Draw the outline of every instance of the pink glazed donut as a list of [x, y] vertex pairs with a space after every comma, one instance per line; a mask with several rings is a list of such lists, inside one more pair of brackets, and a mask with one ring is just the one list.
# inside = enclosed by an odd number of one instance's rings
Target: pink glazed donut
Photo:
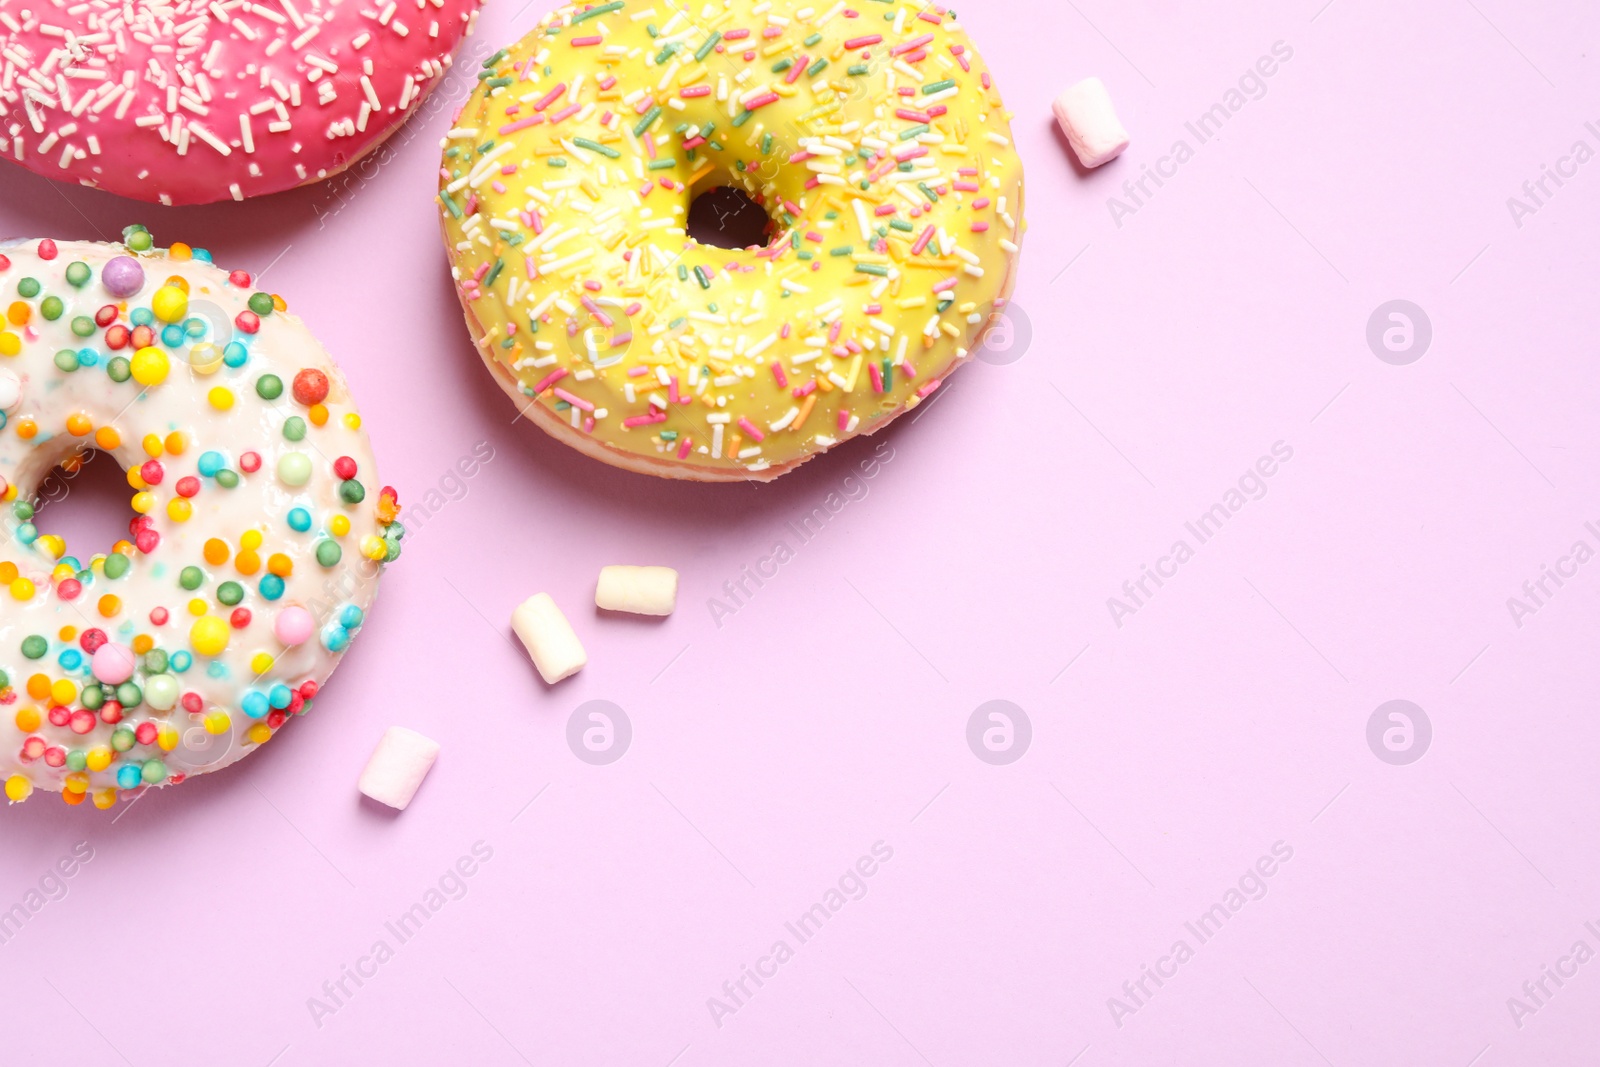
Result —
[[39, 174], [161, 204], [196, 204], [278, 192], [337, 174], [382, 142], [442, 78], [460, 41], [473, 29], [481, 0], [79, 0], [0, 2], [0, 154]]

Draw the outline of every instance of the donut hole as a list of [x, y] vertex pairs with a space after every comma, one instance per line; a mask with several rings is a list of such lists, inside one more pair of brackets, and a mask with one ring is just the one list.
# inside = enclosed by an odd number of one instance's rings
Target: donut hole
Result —
[[690, 237], [701, 244], [732, 250], [766, 247], [774, 223], [764, 208], [742, 189], [734, 186], [715, 186], [695, 196], [690, 205], [686, 228]]
[[128, 485], [126, 473], [111, 454], [92, 449], [76, 457], [69, 456], [53, 467], [39, 482], [32, 495], [35, 502], [34, 524], [40, 533], [57, 535], [65, 541], [68, 553], [85, 563], [94, 553], [109, 552], [116, 541], [128, 538], [129, 502], [132, 492]]

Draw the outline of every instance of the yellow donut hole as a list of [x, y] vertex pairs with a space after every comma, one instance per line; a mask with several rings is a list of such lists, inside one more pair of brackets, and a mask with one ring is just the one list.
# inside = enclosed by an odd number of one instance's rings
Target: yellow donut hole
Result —
[[205, 715], [203, 722], [205, 730], [211, 735], [219, 735], [228, 731], [231, 726], [231, 719], [227, 712], [218, 709], [214, 709]]
[[178, 731], [170, 725], [164, 724], [158, 728], [157, 743], [163, 751], [170, 752], [175, 749], [180, 739]]
[[21, 352], [21, 339], [19, 335], [10, 331], [0, 330], [0, 355], [15, 356]]
[[251, 550], [258, 549], [263, 542], [263, 537], [260, 531], [255, 529], [251, 529], [246, 531], [241, 537], [241, 547], [247, 550]]
[[275, 661], [271, 654], [264, 652], [258, 652], [252, 658], [250, 662], [251, 671], [258, 676], [266, 674], [272, 667]]
[[166, 323], [176, 323], [184, 320], [188, 310], [188, 295], [184, 290], [169, 282], [158, 289], [152, 299], [152, 309], [157, 318]]
[[176, 522], [186, 522], [192, 515], [193, 510], [191, 502], [187, 499], [182, 497], [176, 497], [169, 501], [166, 509], [169, 517]]
[[130, 367], [132, 376], [139, 385], [149, 387], [158, 385], [165, 381], [170, 371], [170, 361], [162, 349], [152, 346], [138, 349], [131, 360]]
[[350, 529], [350, 522], [347, 516], [339, 514], [333, 517], [329, 523], [330, 532], [337, 537], [341, 537], [347, 534]]
[[133, 510], [140, 514], [146, 514], [154, 508], [156, 501], [154, 495], [147, 491], [141, 491], [132, 498], [131, 505]]
[[194, 598], [189, 601], [187, 607], [190, 614], [197, 617], [206, 615], [208, 607], [206, 600], [199, 598]]
[[208, 401], [213, 408], [219, 411], [228, 411], [234, 406], [234, 396], [231, 390], [221, 385], [208, 391]]
[[86, 767], [93, 772], [102, 771], [109, 767], [113, 759], [113, 750], [108, 746], [103, 745], [90, 748], [86, 754]]
[[14, 803], [26, 800], [31, 794], [33, 790], [32, 783], [26, 778], [20, 775], [12, 775], [5, 781], [5, 794], [9, 801]]
[[158, 458], [162, 455], [163, 449], [162, 440], [159, 435], [153, 434], [147, 434], [141, 441], [142, 448], [150, 458]]
[[35, 588], [33, 582], [25, 578], [18, 577], [9, 584], [10, 596], [19, 601], [26, 601], [31, 600], [35, 592]]
[[77, 696], [77, 687], [72, 681], [65, 679], [58, 679], [51, 685], [50, 697], [55, 704], [63, 706], [70, 705]]
[[371, 535], [362, 538], [361, 549], [363, 555], [372, 560], [379, 561], [386, 559], [388, 550], [386, 542], [381, 538]]
[[203, 615], [192, 625], [190, 633], [190, 643], [195, 653], [211, 657], [217, 656], [227, 648], [229, 636], [229, 624], [217, 616]]
[[255, 723], [247, 732], [247, 737], [249, 741], [258, 745], [263, 744], [272, 738], [272, 729], [264, 723]]

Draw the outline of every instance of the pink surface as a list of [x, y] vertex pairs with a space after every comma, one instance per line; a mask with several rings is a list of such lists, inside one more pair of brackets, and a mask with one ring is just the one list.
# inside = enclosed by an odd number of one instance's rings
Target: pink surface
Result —
[[[162, 211], [0, 170], [0, 233], [95, 238], [134, 220], [266, 275], [344, 363], [390, 483], [414, 506], [432, 488], [456, 494], [408, 542], [359, 641], [311, 716], [240, 766], [103, 815], [42, 798], [0, 813], [0, 910], [44, 883], [54, 896], [0, 947], [5, 1064], [1055, 1064], [1574, 1064], [1591, 1059], [1600, 1022], [1600, 879], [1594, 619], [1600, 608], [1600, 374], [1595, 368], [1600, 166], [1590, 161], [1516, 219], [1506, 201], [1583, 143], [1600, 149], [1593, 55], [1600, 16], [1590, 4], [1428, 3], [1030, 4], [998, 1], [961, 10], [1013, 107], [1031, 186], [1014, 347], [962, 371], [923, 413], [766, 487], [701, 487], [643, 480], [584, 460], [522, 426], [472, 354], [446, 276], [428, 199], [445, 112], [427, 107], [388, 166], [349, 181], [244, 204]], [[1135, 140], [1125, 157], [1089, 176], [1071, 164], [1048, 107], [1066, 83], [1101, 74]], [[398, 816], [359, 799], [354, 782], [383, 729], [398, 722], [439, 740], [444, 752], [409, 810]], [[546, 689], [508, 631], [511, 608], [536, 589], [553, 593], [589, 647], [589, 667]], [[666, 621], [599, 617], [588, 605], [602, 564], [675, 564], [683, 574], [679, 611]], [[1368, 318], [1394, 299], [1424, 308], [1433, 336], [1421, 359], [1368, 347]], [[1189, 128], [1280, 40], [1293, 51], [1205, 144]], [[1393, 699], [1423, 708], [1432, 736], [1395, 755], [1368, 721]], [[1016, 704], [1010, 754], [968, 745], [969, 719], [995, 699]], [[486, 12], [463, 66], [534, 21], [506, 3]], [[632, 738], [614, 714], [611, 751], [568, 720], [590, 700], [624, 708]], [[722, 591], [780, 544], [786, 560], [738, 606]], [[1107, 606], [1148, 565], [1171, 575], [1119, 618]], [[837, 908], [805, 941], [787, 926], [843, 884]], [[1147, 166], [1175, 172], [1136, 203], [1120, 190]], [[1204, 543], [1185, 524], [1228, 502], [1240, 505]], [[404, 943], [388, 925], [419, 902], [429, 916]], [[468, 480], [451, 473], [483, 441], [494, 453]], [[59, 884], [48, 873], [75, 849], [93, 858]], [[1204, 940], [1188, 928], [1216, 905], [1229, 917]], [[837, 513], [795, 532], [831, 495]]]

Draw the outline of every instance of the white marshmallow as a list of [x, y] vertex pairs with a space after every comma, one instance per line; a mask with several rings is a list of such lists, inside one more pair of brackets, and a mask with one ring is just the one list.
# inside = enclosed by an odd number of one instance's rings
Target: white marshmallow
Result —
[[602, 609], [646, 615], [662, 616], [671, 614], [675, 607], [678, 582], [678, 573], [669, 567], [612, 565], [601, 568], [597, 584], [595, 602]]
[[1090, 168], [1097, 167], [1119, 156], [1129, 145], [1130, 137], [1118, 119], [1107, 89], [1099, 78], [1090, 77], [1069, 88], [1054, 101], [1052, 107], [1058, 122], [1083, 166]]
[[549, 594], [539, 593], [522, 603], [512, 614], [512, 627], [526, 648], [544, 681], [552, 685], [574, 674], [587, 664], [587, 656], [577, 636]]
[[369, 760], [358, 782], [360, 792], [379, 802], [402, 811], [407, 807], [434, 763], [440, 749], [438, 743], [410, 729], [394, 726], [387, 730]]

